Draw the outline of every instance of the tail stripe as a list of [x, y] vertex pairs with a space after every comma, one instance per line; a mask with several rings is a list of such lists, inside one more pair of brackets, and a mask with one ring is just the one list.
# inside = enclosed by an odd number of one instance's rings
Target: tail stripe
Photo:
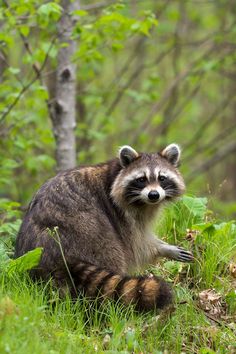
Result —
[[86, 289], [93, 279], [94, 275], [98, 272], [97, 268], [95, 266], [87, 265], [89, 264], [79, 263], [73, 270], [72, 275], [75, 281], [75, 285], [81, 285]]
[[121, 297], [123, 293], [123, 289], [126, 283], [129, 279], [132, 279], [128, 276], [124, 276], [121, 280], [117, 285], [115, 289], [115, 296], [116, 300], [119, 300]]
[[[98, 284], [97, 282], [97, 289], [96, 296], [101, 294], [106, 293], [106, 288], [108, 288], [110, 281], [115, 275], [115, 273], [114, 272], [110, 272], [102, 278]], [[112, 288], [112, 293], [114, 290], [114, 288]]]
[[143, 276], [139, 276], [138, 278], [137, 287], [136, 285], [137, 290], [136, 292], [136, 296], [135, 300], [138, 307], [140, 306], [139, 304], [141, 303], [142, 297], [142, 285], [144, 278]]
[[99, 283], [103, 282], [104, 278], [110, 275], [108, 271], [104, 270], [100, 270], [96, 272], [91, 272], [93, 273], [88, 275], [90, 276], [86, 279], [86, 284], [83, 286], [87, 286], [87, 291], [88, 295], [92, 296], [96, 296], [97, 290], [99, 289], [98, 286]]
[[113, 275], [109, 278], [111, 279], [107, 279], [103, 286], [101, 290], [104, 294], [105, 297], [115, 298], [116, 294], [116, 290], [117, 286], [121, 281], [121, 275], [111, 274]]

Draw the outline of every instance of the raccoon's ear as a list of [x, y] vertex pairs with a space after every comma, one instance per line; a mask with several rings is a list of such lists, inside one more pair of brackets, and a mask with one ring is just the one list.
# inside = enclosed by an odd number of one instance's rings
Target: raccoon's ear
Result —
[[125, 167], [127, 166], [136, 159], [139, 155], [133, 148], [127, 145], [123, 146], [119, 149], [119, 157], [121, 165], [121, 166]]
[[165, 149], [160, 152], [161, 156], [165, 157], [168, 161], [169, 162], [176, 167], [177, 166], [180, 159], [181, 154], [181, 150], [179, 146], [176, 144], [169, 144]]

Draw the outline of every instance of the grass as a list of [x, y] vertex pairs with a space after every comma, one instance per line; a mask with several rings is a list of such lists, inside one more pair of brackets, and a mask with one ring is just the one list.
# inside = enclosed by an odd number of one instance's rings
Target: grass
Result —
[[[168, 208], [158, 226], [159, 233], [170, 242], [175, 242], [187, 248], [192, 248], [197, 260], [192, 266], [172, 261], [162, 260], [158, 266], [151, 269], [156, 275], [161, 275], [172, 283], [175, 291], [175, 304], [173, 308], [157, 313], [137, 314], [132, 307], [124, 308], [121, 304], [108, 301], [102, 305], [83, 298], [74, 303], [68, 298], [61, 300], [50, 284], [37, 284], [32, 282], [26, 273], [15, 272], [7, 273], [7, 267], [3, 266], [0, 281], [0, 353], [69, 354], [80, 353], [157, 353], [236, 353], [236, 305], [235, 282], [229, 271], [229, 262], [236, 262], [236, 228], [234, 223], [218, 223], [210, 218], [206, 208], [205, 200], [187, 198], [180, 201]], [[208, 288], [213, 289], [222, 296], [222, 313], [213, 316], [199, 306], [198, 293]], [[196, 231], [189, 231], [190, 241], [186, 241], [186, 229], [192, 229]], [[4, 241], [6, 245], [10, 243]], [[10, 250], [5, 249], [6, 253]]]

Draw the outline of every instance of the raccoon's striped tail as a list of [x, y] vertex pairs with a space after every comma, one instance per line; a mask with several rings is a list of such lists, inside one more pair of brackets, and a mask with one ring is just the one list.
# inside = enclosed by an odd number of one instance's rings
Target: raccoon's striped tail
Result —
[[123, 276], [102, 268], [84, 262], [80, 262], [71, 268], [71, 272], [76, 288], [83, 289], [86, 296], [93, 298], [100, 296], [103, 298], [108, 298], [122, 301], [125, 305], [134, 304], [136, 309], [142, 311], [146, 311], [158, 308], [162, 308], [168, 305], [172, 302], [172, 292], [170, 286], [162, 279], [153, 275], [147, 276]]

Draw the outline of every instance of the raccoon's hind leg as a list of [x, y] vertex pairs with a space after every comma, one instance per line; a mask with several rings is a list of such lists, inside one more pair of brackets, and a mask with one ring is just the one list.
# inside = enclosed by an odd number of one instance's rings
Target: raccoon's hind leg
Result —
[[108, 298], [120, 301], [127, 305], [133, 304], [137, 310], [146, 311], [158, 308], [162, 308], [168, 305], [172, 302], [172, 292], [170, 286], [162, 279], [155, 276], [137, 276], [132, 277], [116, 273], [81, 261], [71, 268], [71, 273], [73, 277], [75, 284], [79, 291], [82, 289], [87, 297], [92, 298], [99, 297], [103, 299]]
[[194, 261], [194, 257], [192, 253], [189, 251], [177, 246], [166, 243], [158, 239], [157, 240], [158, 257], [166, 257], [170, 259], [179, 261], [184, 262], [192, 262]]

